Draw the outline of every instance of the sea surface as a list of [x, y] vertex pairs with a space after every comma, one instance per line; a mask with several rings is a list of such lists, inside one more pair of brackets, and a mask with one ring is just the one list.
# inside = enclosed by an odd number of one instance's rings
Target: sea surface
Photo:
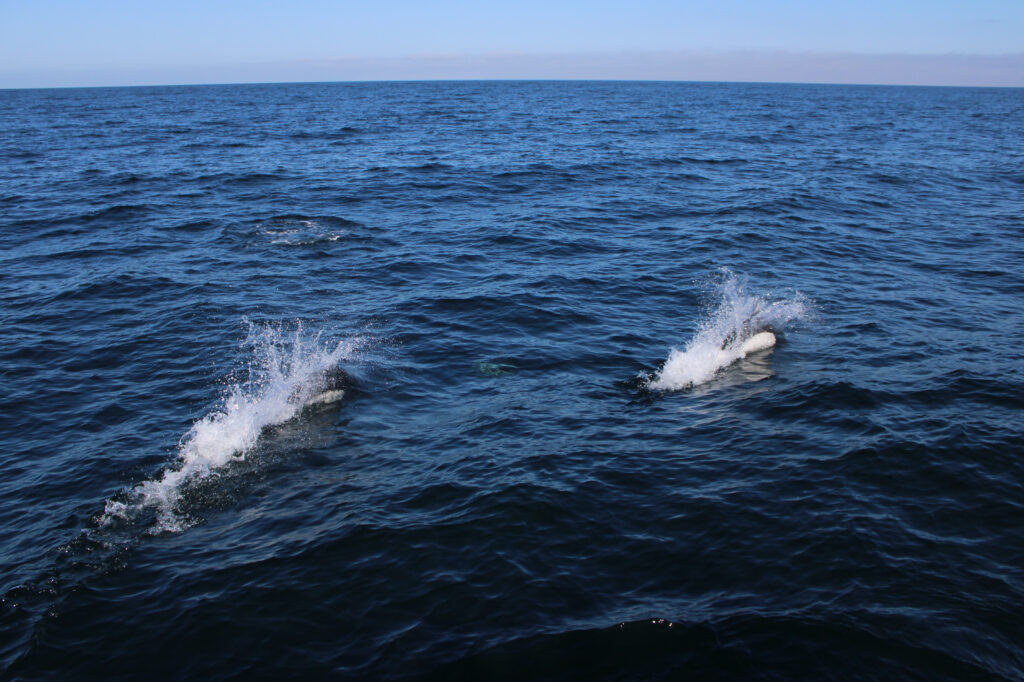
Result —
[[[0, 677], [13, 680], [267, 679], [466, 680], [661, 679], [1024, 680], [1024, 89], [629, 82], [409, 82], [0, 91]], [[776, 345], [748, 351], [742, 344], [768, 330]]]

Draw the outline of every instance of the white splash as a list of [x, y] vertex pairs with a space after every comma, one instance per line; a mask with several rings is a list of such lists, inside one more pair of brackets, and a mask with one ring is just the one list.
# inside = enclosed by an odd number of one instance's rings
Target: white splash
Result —
[[157, 522], [149, 532], [179, 532], [189, 525], [187, 519], [177, 508], [184, 488], [188, 483], [208, 477], [234, 460], [242, 459], [257, 443], [264, 428], [291, 420], [311, 401], [323, 395], [325, 374], [353, 355], [360, 344], [359, 339], [330, 343], [319, 334], [311, 335], [298, 326], [288, 333], [279, 327], [252, 325], [245, 343], [252, 348], [253, 357], [246, 380], [229, 386], [219, 407], [195, 423], [179, 442], [177, 460], [157, 476], [126, 491], [123, 501], [108, 500], [99, 524], [108, 525], [116, 519], [131, 519], [144, 510], [154, 510]]
[[259, 226], [261, 233], [269, 237], [271, 245], [298, 246], [305, 246], [328, 242], [334, 242], [343, 238], [348, 232], [347, 230], [337, 231], [331, 231], [328, 227], [314, 220], [292, 220], [275, 219]]
[[664, 391], [684, 389], [700, 385], [709, 381], [722, 369], [754, 352], [768, 349], [776, 344], [775, 334], [792, 321], [806, 317], [810, 311], [810, 303], [799, 293], [788, 299], [777, 299], [769, 295], [753, 295], [748, 293], [746, 278], [738, 278], [730, 271], [724, 269], [718, 305], [700, 325], [696, 334], [682, 350], [672, 349], [663, 367], [650, 378], [647, 388]]

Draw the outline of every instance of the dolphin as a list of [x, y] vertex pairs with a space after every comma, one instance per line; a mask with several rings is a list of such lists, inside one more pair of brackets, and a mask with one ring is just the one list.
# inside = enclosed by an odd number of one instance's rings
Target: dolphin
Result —
[[740, 347], [740, 351], [744, 355], [773, 347], [777, 343], [777, 338], [774, 332], [767, 328], [766, 330], [755, 333], [750, 336], [743, 341]]
[[[308, 397], [301, 401], [304, 407], [332, 404], [341, 401], [347, 391], [351, 389], [355, 382], [351, 376], [346, 371], [339, 367], [333, 367], [319, 373], [312, 382], [313, 388]], [[300, 394], [295, 397], [301, 399]]]
[[743, 356], [753, 352], [767, 349], [775, 345], [777, 341], [775, 331], [772, 326], [757, 319], [762, 307], [759, 302], [753, 313], [745, 319], [738, 330], [734, 330], [728, 333], [723, 340], [720, 350], [724, 351], [731, 346], [737, 346]]

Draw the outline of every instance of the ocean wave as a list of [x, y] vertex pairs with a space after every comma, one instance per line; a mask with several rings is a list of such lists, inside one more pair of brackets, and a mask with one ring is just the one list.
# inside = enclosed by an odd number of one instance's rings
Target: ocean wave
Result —
[[943, 649], [921, 647], [912, 634], [890, 637], [860, 623], [854, 614], [829, 617], [800, 612], [784, 614], [739, 613], [708, 621], [674, 621], [658, 617], [627, 621], [611, 626], [561, 630], [545, 627], [541, 633], [511, 638], [432, 669], [423, 680], [473, 679], [514, 680], [643, 679], [998, 679], [1013, 671], [998, 662], [972, 660], [954, 647]]

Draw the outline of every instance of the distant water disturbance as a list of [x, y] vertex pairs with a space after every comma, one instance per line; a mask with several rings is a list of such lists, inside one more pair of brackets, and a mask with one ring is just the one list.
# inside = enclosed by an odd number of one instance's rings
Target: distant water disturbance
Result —
[[718, 680], [1024, 680], [1024, 343], [1024, 90], [756, 84], [501, 81], [491, 82], [345, 83], [0, 91], [0, 680]]

